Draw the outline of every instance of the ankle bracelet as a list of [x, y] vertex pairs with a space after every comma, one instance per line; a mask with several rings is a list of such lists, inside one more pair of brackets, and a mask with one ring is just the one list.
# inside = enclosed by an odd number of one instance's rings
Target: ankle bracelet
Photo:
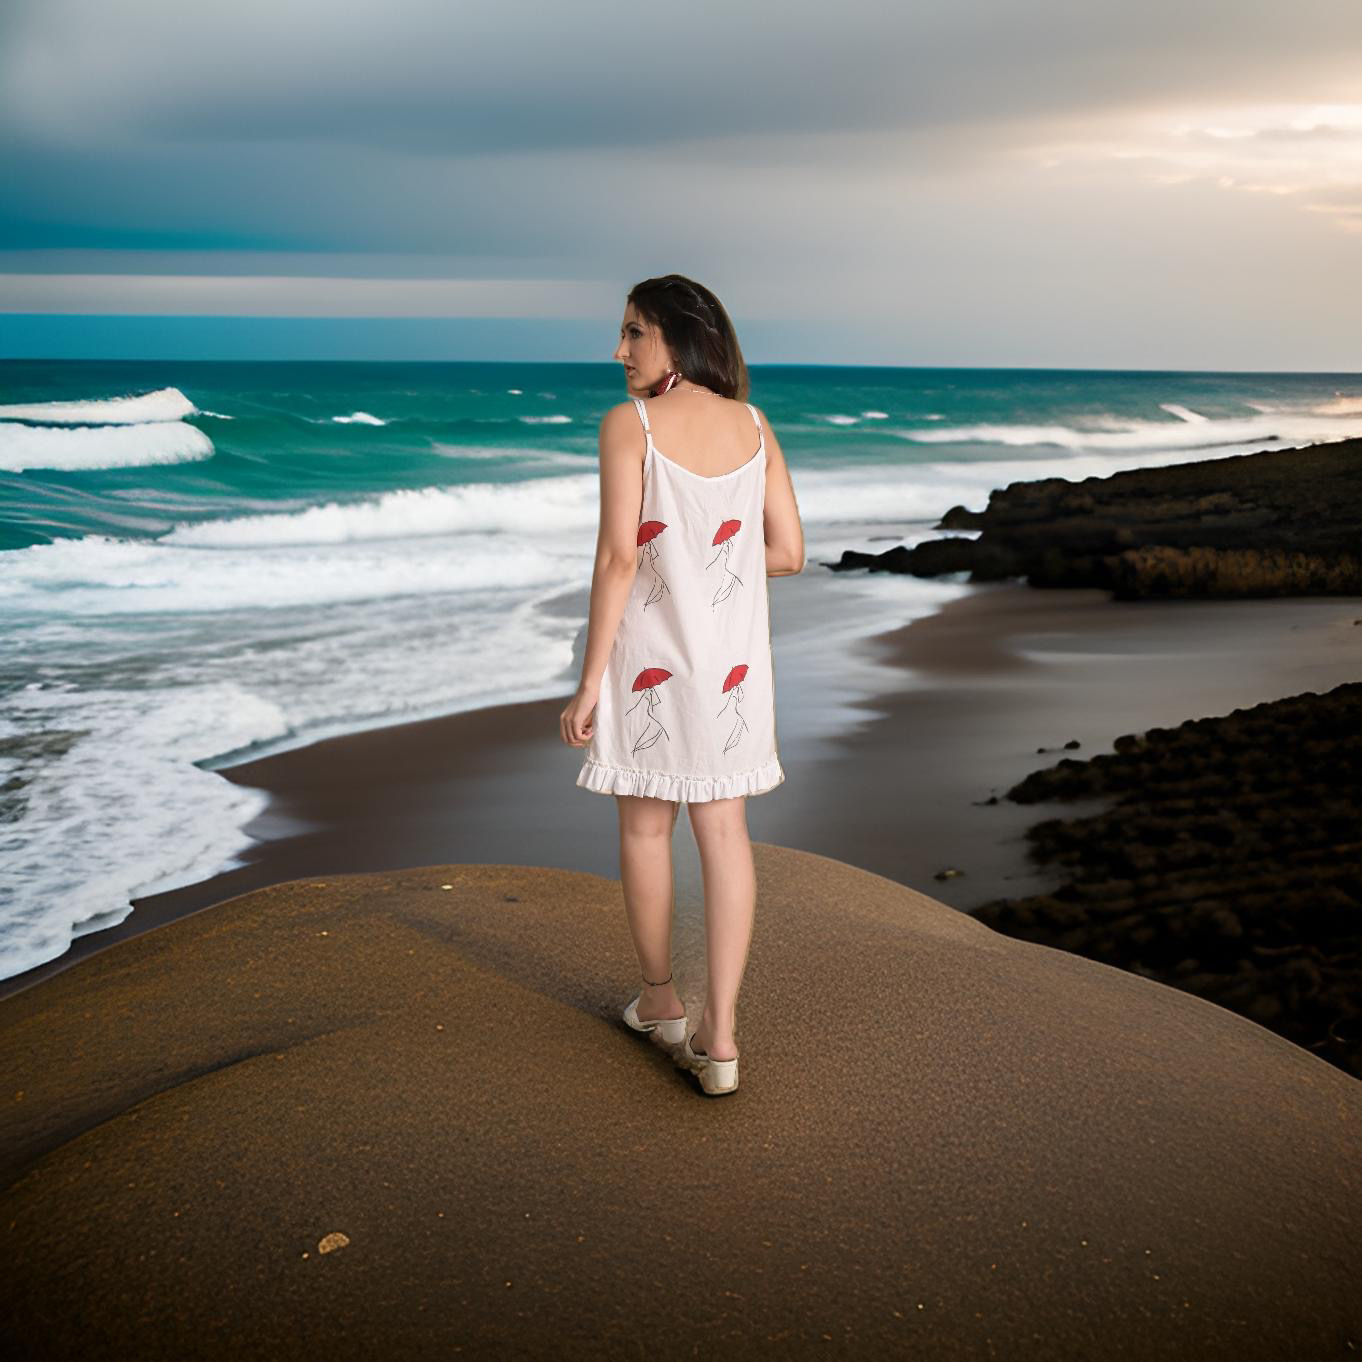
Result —
[[644, 982], [650, 986], [660, 986], [671, 981], [673, 976], [670, 972], [666, 979], [655, 984], [653, 981], [648, 981], [645, 976]]

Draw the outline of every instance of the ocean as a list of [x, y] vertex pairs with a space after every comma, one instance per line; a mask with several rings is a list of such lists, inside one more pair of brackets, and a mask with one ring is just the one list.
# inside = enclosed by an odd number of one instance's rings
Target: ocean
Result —
[[[605, 409], [627, 398], [618, 365], [503, 363], [3, 362], [0, 373], [0, 978], [62, 955], [73, 938], [121, 922], [132, 898], [199, 881], [234, 865], [264, 796], [217, 778], [216, 769], [332, 735], [501, 703], [570, 694], [580, 657], [597, 526], [596, 430]], [[1038, 477], [1086, 478], [1121, 470], [1362, 435], [1362, 375], [754, 366], [751, 399], [763, 408], [786, 452], [806, 533], [809, 564], [786, 611], [772, 603], [777, 676], [786, 657], [828, 666], [828, 637], [876, 633], [932, 611], [967, 584], [824, 571], [848, 547], [874, 551], [935, 536], [931, 525], [956, 503], [981, 510], [993, 489]], [[781, 721], [838, 722], [824, 705]]]

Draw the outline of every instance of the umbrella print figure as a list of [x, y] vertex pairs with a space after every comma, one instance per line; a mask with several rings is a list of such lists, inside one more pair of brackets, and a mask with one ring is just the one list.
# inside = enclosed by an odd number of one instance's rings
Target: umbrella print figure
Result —
[[643, 669], [633, 681], [632, 692], [642, 692], [639, 700], [625, 712], [630, 713], [646, 700], [648, 711], [646, 725], [631, 750], [635, 752], [653, 746], [660, 737], [669, 736], [653, 712], [661, 703], [656, 687], [671, 677], [672, 673], [663, 668], [653, 667]]
[[742, 521], [735, 519], [723, 521], [715, 535], [712, 544], [719, 547], [719, 551], [707, 566], [706, 570], [722, 560], [724, 577], [711, 603], [712, 607], [717, 605], [729, 597], [735, 585], [742, 585], [741, 580], [731, 569], [729, 561], [734, 543], [734, 537], [741, 527]]
[[644, 604], [644, 608], [660, 600], [670, 590], [657, 568], [658, 550], [655, 540], [667, 527], [665, 523], [657, 520], [648, 520], [639, 525], [637, 544], [641, 551], [639, 567], [640, 571], [646, 561], [653, 576], [653, 581]]
[[735, 719], [734, 726], [725, 743], [723, 750], [725, 754], [737, 745], [743, 733], [748, 731], [748, 725], [739, 708], [743, 695], [742, 683], [749, 669], [748, 664], [738, 664], [729, 671], [722, 688], [728, 699], [717, 717], [722, 718], [723, 714], [731, 709]]

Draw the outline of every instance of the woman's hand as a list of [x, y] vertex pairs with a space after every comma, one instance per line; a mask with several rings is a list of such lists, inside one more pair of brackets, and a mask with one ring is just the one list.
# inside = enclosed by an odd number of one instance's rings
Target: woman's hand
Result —
[[582, 683], [574, 696], [560, 716], [560, 725], [563, 742], [572, 747], [582, 747], [588, 745], [594, 734], [594, 713], [599, 697], [599, 684], [592, 686]]

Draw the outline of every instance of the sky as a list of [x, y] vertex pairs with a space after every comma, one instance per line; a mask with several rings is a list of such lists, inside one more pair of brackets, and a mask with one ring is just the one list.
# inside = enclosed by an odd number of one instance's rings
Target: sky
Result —
[[0, 357], [103, 357], [610, 360], [630, 286], [673, 270], [705, 283], [725, 302], [749, 363], [785, 363], [1362, 372], [1362, 0], [840, 0], [729, 0], [643, 8], [591, 0], [327, 0], [3, 0], [0, 28]]

